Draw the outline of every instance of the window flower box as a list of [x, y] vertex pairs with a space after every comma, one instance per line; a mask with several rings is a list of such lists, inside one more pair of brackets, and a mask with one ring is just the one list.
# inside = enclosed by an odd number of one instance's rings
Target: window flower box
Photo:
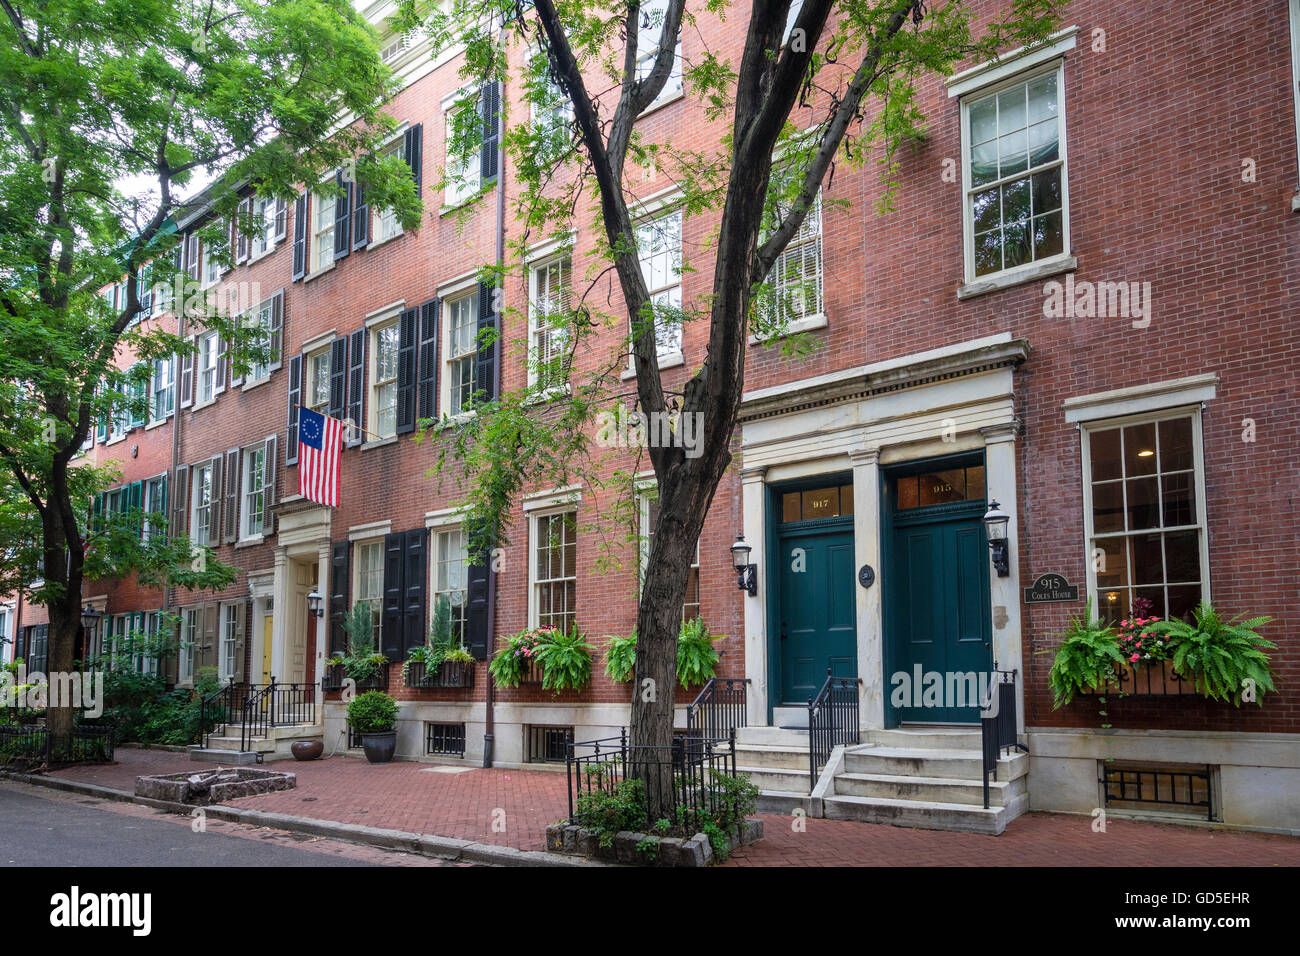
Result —
[[[342, 690], [346, 680], [349, 676], [343, 663], [326, 664], [322, 681], [322, 688], [324, 692], [338, 691]], [[376, 671], [370, 675], [356, 681], [355, 689], [359, 691], [377, 689], [386, 691], [388, 687], [388, 668], [386, 664], [378, 667]]]
[[435, 688], [468, 688], [473, 686], [475, 663], [452, 660], [445, 660], [431, 672], [423, 661], [411, 660], [406, 664], [405, 685], [410, 688], [426, 689]]

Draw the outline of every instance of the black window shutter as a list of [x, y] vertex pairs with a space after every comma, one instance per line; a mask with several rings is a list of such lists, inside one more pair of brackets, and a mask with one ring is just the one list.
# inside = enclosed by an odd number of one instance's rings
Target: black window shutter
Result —
[[342, 335], [335, 338], [331, 344], [330, 359], [330, 384], [328, 413], [330, 417], [342, 420], [345, 414], [348, 335]]
[[404, 579], [405, 555], [405, 533], [398, 532], [385, 535], [383, 607], [382, 614], [382, 651], [391, 662], [402, 659], [405, 591]]
[[351, 242], [353, 251], [364, 247], [368, 244], [370, 219], [368, 202], [365, 197], [365, 191], [361, 183], [357, 182], [354, 188], [355, 197], [352, 218], [352, 233]]
[[186, 534], [186, 528], [189, 503], [189, 489], [188, 485], [189, 465], [178, 465], [174, 470], [170, 491], [172, 502], [172, 510], [171, 523], [169, 528], [170, 536], [174, 538]]
[[474, 384], [477, 401], [493, 401], [496, 397], [496, 362], [497, 346], [495, 334], [488, 334], [486, 330], [494, 330], [496, 317], [493, 310], [495, 286], [487, 283], [479, 282], [477, 330], [479, 335]]
[[417, 198], [422, 198], [422, 124], [416, 124], [405, 131], [404, 138], [404, 149], [406, 161], [410, 168], [415, 187]]
[[298, 459], [298, 412], [301, 399], [304, 357], [300, 354], [291, 357], [289, 364], [289, 379], [287, 413], [287, 429], [285, 447], [285, 466], [297, 464]]
[[350, 574], [350, 541], [341, 541], [332, 543], [329, 583], [329, 652], [331, 656], [345, 653], [347, 649], [347, 635], [342, 623], [348, 611], [348, 590]]
[[351, 183], [345, 182], [342, 169], [336, 173], [336, 184], [341, 190], [335, 200], [334, 247], [334, 259], [341, 259], [349, 254], [351, 229]]
[[227, 451], [224, 472], [225, 490], [224, 519], [225, 520], [223, 538], [226, 543], [234, 543], [239, 537], [239, 515], [241, 472], [240, 462], [241, 458], [241, 449], [233, 448]]
[[355, 427], [349, 430], [347, 445], [354, 446], [362, 444], [364, 440], [364, 385], [366, 330], [360, 329], [351, 333], [350, 353], [351, 363], [348, 368], [348, 385], [347, 418]]
[[307, 219], [308, 207], [308, 198], [305, 191], [297, 197], [295, 201], [293, 219], [293, 231], [292, 281], [298, 281], [306, 275], [307, 255], [307, 242], [310, 229]]
[[488, 632], [489, 611], [489, 582], [490, 570], [489, 555], [485, 552], [477, 556], [478, 563], [470, 563], [467, 567], [467, 601], [466, 636], [467, 650], [477, 661], [489, 658], [491, 638]]
[[403, 655], [407, 654], [411, 648], [424, 644], [425, 611], [427, 584], [427, 529], [419, 528], [405, 532], [404, 604]]
[[440, 300], [434, 299], [420, 305], [420, 334], [419, 338], [417, 419], [434, 419], [436, 415], [438, 388], [438, 335]]
[[482, 86], [480, 98], [480, 113], [483, 123], [480, 156], [480, 181], [484, 184], [496, 180], [498, 173], [499, 150], [500, 140], [499, 134], [500, 86], [495, 80]]
[[402, 311], [399, 322], [399, 339], [396, 404], [396, 434], [414, 432], [417, 388], [416, 363], [420, 313], [419, 308]]

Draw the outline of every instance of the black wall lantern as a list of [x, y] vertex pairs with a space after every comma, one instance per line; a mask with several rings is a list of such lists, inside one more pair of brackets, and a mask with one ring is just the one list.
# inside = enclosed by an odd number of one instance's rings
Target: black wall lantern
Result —
[[740, 590], [747, 591], [751, 596], [757, 593], [756, 564], [750, 563], [749, 559], [752, 549], [744, 540], [741, 534], [730, 548], [734, 568], [737, 574], [737, 583]]
[[322, 605], [323, 601], [322, 596], [317, 591], [313, 590], [307, 596], [309, 611], [312, 615], [318, 618], [322, 617], [324, 613]]
[[87, 604], [83, 609], [81, 619], [83, 630], [83, 643], [81, 649], [81, 655], [83, 659], [98, 655], [97, 636], [98, 623], [103, 615], [91, 605]]
[[991, 501], [989, 509], [982, 519], [995, 571], [999, 577], [1009, 577], [1009, 561], [1008, 528], [1010, 515], [1001, 510], [999, 503], [995, 499]]

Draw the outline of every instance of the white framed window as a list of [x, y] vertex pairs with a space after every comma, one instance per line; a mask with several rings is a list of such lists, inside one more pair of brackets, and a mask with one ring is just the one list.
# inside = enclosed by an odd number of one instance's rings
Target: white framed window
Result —
[[384, 40], [380, 50], [381, 60], [385, 63], [389, 63], [399, 57], [401, 53], [411, 46], [414, 34], [410, 33], [394, 34]]
[[970, 281], [1068, 255], [1070, 249], [1064, 115], [1063, 62], [1053, 63], [962, 98], [962, 121], [966, 280]]
[[445, 360], [446, 406], [452, 416], [462, 414], [470, 403], [475, 391], [475, 368], [477, 353], [477, 296], [474, 291], [447, 301], [444, 305], [446, 336]]
[[682, 351], [682, 327], [680, 319], [682, 300], [682, 214], [679, 209], [637, 225], [635, 235], [643, 274], [655, 313], [655, 337], [660, 361], [680, 355]]
[[558, 156], [571, 139], [574, 116], [572, 102], [550, 75], [546, 54], [534, 49], [529, 62], [528, 94], [530, 99], [531, 121], [536, 134], [543, 144], [543, 152], [550, 157]]
[[258, 328], [258, 344], [268, 349], [266, 358], [252, 361], [245, 382], [256, 382], [269, 377], [271, 365], [279, 360], [278, 352], [279, 346], [278, 337], [273, 335], [273, 300], [268, 299], [251, 312], [246, 319], [248, 325]]
[[467, 575], [468, 557], [464, 532], [459, 527], [447, 530], [434, 532], [434, 564], [432, 572], [432, 590], [431, 615], [439, 602], [445, 601], [449, 607], [453, 639], [463, 646], [465, 639], [467, 596]]
[[774, 264], [767, 278], [772, 290], [772, 320], [788, 325], [813, 319], [823, 314], [823, 256], [821, 195], [819, 191], [801, 226]]
[[372, 623], [372, 634], [376, 647], [380, 647], [382, 628], [383, 588], [384, 566], [384, 543], [382, 538], [372, 541], [358, 542], [355, 547], [356, 562], [354, 589], [356, 602], [365, 604], [369, 607]]
[[571, 259], [568, 253], [530, 267], [529, 325], [530, 345], [529, 368], [529, 384], [545, 390], [564, 386], [568, 378], [565, 363], [568, 344], [567, 331], [568, 310], [571, 285]]
[[259, 443], [243, 449], [242, 458], [240, 526], [239, 535], [241, 539], [250, 539], [263, 535], [265, 526], [265, 470], [267, 465], [265, 443]]
[[211, 243], [204, 242], [201, 246], [202, 256], [202, 286], [206, 288], [214, 285], [221, 279], [224, 269], [217, 257], [216, 252]]
[[160, 475], [146, 480], [143, 485], [143, 496], [142, 505], [144, 513], [143, 522], [143, 536], [145, 540], [150, 539], [155, 532], [162, 530], [158, 522], [165, 519], [167, 506], [166, 497], [167, 475]]
[[154, 360], [152, 382], [150, 416], [152, 421], [161, 421], [173, 412], [175, 397], [175, 356], [169, 356]]
[[330, 396], [331, 361], [330, 348], [327, 346], [308, 355], [306, 359], [307, 379], [304, 390], [305, 403], [310, 409], [323, 415], [328, 413]]
[[135, 649], [132, 658], [132, 667], [137, 674], [155, 677], [158, 673], [158, 657], [155, 649], [161, 626], [161, 614], [155, 611], [143, 613], [143, 633], [136, 635]]
[[334, 260], [335, 196], [314, 191], [311, 197], [311, 206], [314, 211], [311, 252], [311, 271], [318, 271], [330, 267]]
[[[651, 73], [657, 56], [662, 29], [668, 6], [668, 0], [651, 0], [641, 6], [637, 51], [636, 77], [639, 82]], [[651, 107], [655, 106], [673, 97], [682, 91], [682, 52], [680, 36], [676, 44], [674, 64], [664, 86]]]
[[195, 545], [206, 546], [209, 540], [210, 531], [209, 522], [214, 491], [212, 483], [212, 469], [210, 464], [195, 465], [191, 472], [190, 539]]
[[1100, 618], [1114, 622], [1132, 615], [1138, 598], [1150, 602], [1150, 612], [1160, 617], [1185, 617], [1201, 599], [1209, 600], [1209, 569], [1200, 409], [1196, 408], [1086, 422], [1081, 424], [1085, 525], [1089, 590]]
[[[642, 493], [638, 496], [640, 527], [638, 558], [638, 588], [643, 583], [658, 516], [658, 499], [656, 490], [651, 489]], [[684, 621], [698, 617], [700, 610], [700, 572], [699, 543], [697, 539], [694, 557], [690, 569], [682, 609], [682, 617]]]
[[237, 670], [237, 652], [239, 621], [239, 607], [234, 604], [223, 604], [221, 608], [220, 637], [218, 652], [218, 676], [221, 683], [230, 682]]
[[200, 405], [212, 401], [215, 397], [219, 384], [217, 376], [220, 346], [218, 333], [214, 331], [198, 335], [197, 340], [197, 354], [195, 362], [195, 404]]
[[393, 322], [371, 329], [371, 358], [371, 430], [382, 439], [396, 435], [397, 385], [400, 332], [398, 322]]
[[257, 258], [274, 249], [275, 245], [275, 233], [276, 199], [269, 197], [257, 196], [252, 199], [252, 221], [254, 230], [250, 238], [250, 252], [252, 258]]
[[[373, 242], [378, 243], [395, 237], [403, 232], [395, 211], [391, 209], [374, 208], [372, 225]], [[395, 143], [385, 150], [384, 156], [395, 156], [406, 162], [405, 137], [399, 137]]]
[[185, 608], [182, 614], [182, 622], [180, 640], [178, 650], [178, 683], [189, 683], [193, 681], [194, 671], [194, 651], [200, 640], [197, 608]]
[[459, 205], [478, 193], [481, 187], [481, 159], [476, 137], [466, 137], [462, 134], [460, 146], [465, 147], [463, 156], [458, 153], [456, 125], [479, 122], [478, 92], [460, 99], [445, 111], [444, 120], [445, 128], [444, 165], [446, 180], [444, 192], [444, 205], [449, 207]]
[[532, 516], [532, 541], [530, 571], [530, 617], [533, 627], [553, 627], [563, 632], [570, 632], [576, 620], [577, 536], [576, 509]]

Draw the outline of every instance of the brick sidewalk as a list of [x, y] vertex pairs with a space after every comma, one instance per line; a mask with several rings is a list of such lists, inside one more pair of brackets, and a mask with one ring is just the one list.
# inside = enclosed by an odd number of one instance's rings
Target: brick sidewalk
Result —
[[[1019, 817], [1000, 838], [839, 821], [806, 819], [806, 832], [796, 832], [789, 816], [764, 815], [765, 840], [738, 852], [727, 866], [981, 866], [1004, 865], [1057, 866], [1185, 866], [1300, 865], [1300, 838], [1277, 835], [1111, 819], [1106, 833], [1093, 833], [1091, 817], [1038, 813]], [[450, 774], [432, 764], [403, 762], [372, 766], [360, 758], [336, 756], [312, 762], [285, 761], [267, 765], [298, 774], [297, 789], [233, 801], [233, 806], [536, 850], [544, 849], [544, 827], [568, 813], [565, 774], [535, 770], [470, 769]], [[191, 762], [185, 754], [120, 749], [116, 765], [71, 767], [57, 772], [58, 776], [130, 791], [137, 775], [186, 771], [214, 766]]]

